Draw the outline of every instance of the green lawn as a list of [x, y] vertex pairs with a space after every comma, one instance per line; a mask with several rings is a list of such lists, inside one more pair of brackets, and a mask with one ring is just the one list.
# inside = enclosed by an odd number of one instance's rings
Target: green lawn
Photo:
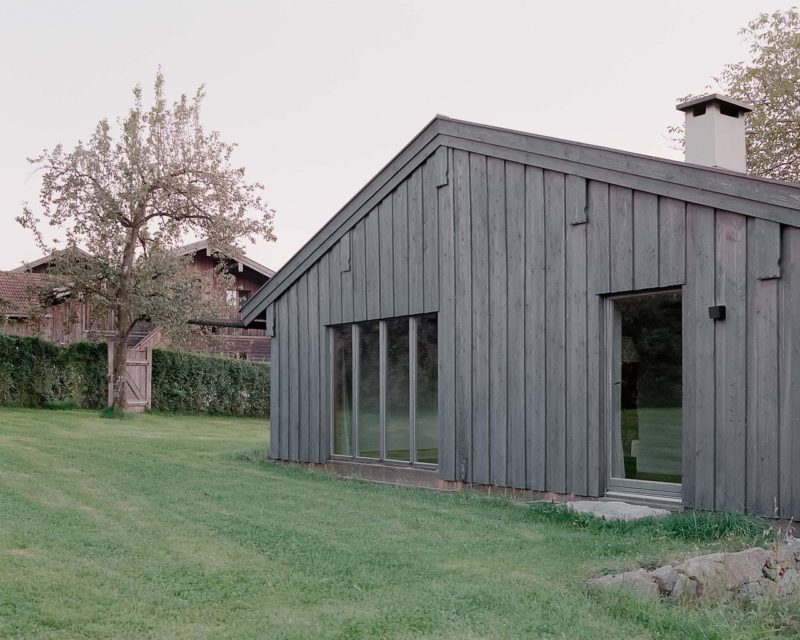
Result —
[[[441, 494], [340, 480], [294, 466], [257, 461], [253, 452], [266, 446], [266, 424], [255, 420], [145, 415], [129, 420], [105, 420], [90, 412], [0, 409], [0, 638], [484, 638], [566, 637], [571, 638], [759, 638], [798, 632], [800, 601], [748, 611], [735, 607], [674, 606], [643, 601], [631, 595], [588, 592], [581, 584], [586, 577], [602, 572], [645, 565], [714, 548], [748, 545], [745, 534], [751, 520], [672, 517], [666, 522], [607, 526], [587, 518], [566, 517], [551, 508], [520, 508], [505, 501], [468, 494]], [[724, 537], [722, 542], [701, 542], [692, 525]]]

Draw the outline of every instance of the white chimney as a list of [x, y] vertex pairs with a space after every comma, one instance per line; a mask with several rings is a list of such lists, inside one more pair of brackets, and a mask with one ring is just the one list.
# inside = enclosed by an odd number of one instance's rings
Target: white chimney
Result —
[[754, 108], [745, 102], [718, 94], [709, 94], [677, 105], [676, 109], [685, 113], [685, 162], [741, 172], [746, 172], [745, 115]]

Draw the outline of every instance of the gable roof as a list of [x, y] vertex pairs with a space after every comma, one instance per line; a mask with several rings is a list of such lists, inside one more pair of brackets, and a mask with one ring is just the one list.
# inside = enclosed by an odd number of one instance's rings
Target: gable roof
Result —
[[315, 234], [241, 309], [244, 324], [249, 325], [279, 296], [379, 202], [424, 161], [435, 154], [439, 163], [438, 175], [447, 180], [446, 156], [441, 152], [446, 147], [477, 153], [592, 179], [794, 226], [800, 226], [800, 184], [780, 182], [746, 175], [741, 173], [569, 141], [454, 119], [438, 115], [416, 136]]
[[28, 317], [33, 310], [41, 307], [34, 289], [41, 286], [48, 281], [48, 276], [44, 274], [32, 273], [4, 272], [0, 271], [0, 314], [22, 317]]
[[[10, 270], [9, 273], [23, 273], [31, 271], [40, 266], [48, 264], [56, 258], [56, 253], [52, 253], [36, 260], [24, 263], [20, 266]], [[77, 247], [70, 247], [67, 251], [74, 251], [85, 257], [89, 257], [90, 254]]]
[[[268, 278], [272, 278], [275, 274], [275, 271], [243, 255], [231, 258], [235, 261]], [[205, 239], [182, 246], [176, 250], [177, 255], [187, 255], [196, 253], [199, 251], [205, 251], [206, 255], [210, 256], [214, 254], [214, 250], [209, 248], [208, 240]]]

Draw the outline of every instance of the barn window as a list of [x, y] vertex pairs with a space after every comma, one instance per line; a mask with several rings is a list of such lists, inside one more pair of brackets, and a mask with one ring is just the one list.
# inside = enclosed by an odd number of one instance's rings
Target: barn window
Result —
[[333, 374], [332, 379], [333, 406], [332, 435], [332, 456], [363, 460], [383, 460], [399, 463], [433, 465], [438, 464], [437, 393], [438, 379], [437, 336], [437, 314], [427, 314], [332, 327]]

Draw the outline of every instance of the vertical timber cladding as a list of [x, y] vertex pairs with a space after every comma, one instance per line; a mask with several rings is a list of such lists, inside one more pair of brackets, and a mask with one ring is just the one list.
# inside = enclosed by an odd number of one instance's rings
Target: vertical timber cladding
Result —
[[[800, 322], [800, 229], [616, 185], [458, 149], [441, 147], [370, 209], [322, 258], [273, 303], [275, 324], [271, 452], [282, 459], [325, 461], [329, 452], [330, 394], [329, 325], [428, 312], [439, 312], [439, 475], [444, 479], [598, 496], [605, 492], [604, 377], [601, 310], [603, 294], [682, 286], [684, 338], [684, 504], [690, 507], [754, 512], [787, 517], [800, 515], [800, 487], [793, 470], [800, 465]], [[726, 305], [727, 318], [716, 322], [707, 317], [711, 305]]]
[[[452, 188], [448, 191], [447, 168], [447, 149], [441, 148], [373, 208], [325, 254], [274, 302], [269, 312], [274, 318], [275, 332], [271, 408], [271, 456], [280, 459], [309, 462], [324, 462], [329, 455], [330, 393], [330, 362], [329, 325], [439, 311], [440, 211], [449, 211], [449, 224], [452, 228]], [[440, 469], [452, 468], [454, 463], [454, 428], [440, 427], [440, 436], [447, 445], [442, 448]], [[452, 404], [447, 412], [453, 416]]]

